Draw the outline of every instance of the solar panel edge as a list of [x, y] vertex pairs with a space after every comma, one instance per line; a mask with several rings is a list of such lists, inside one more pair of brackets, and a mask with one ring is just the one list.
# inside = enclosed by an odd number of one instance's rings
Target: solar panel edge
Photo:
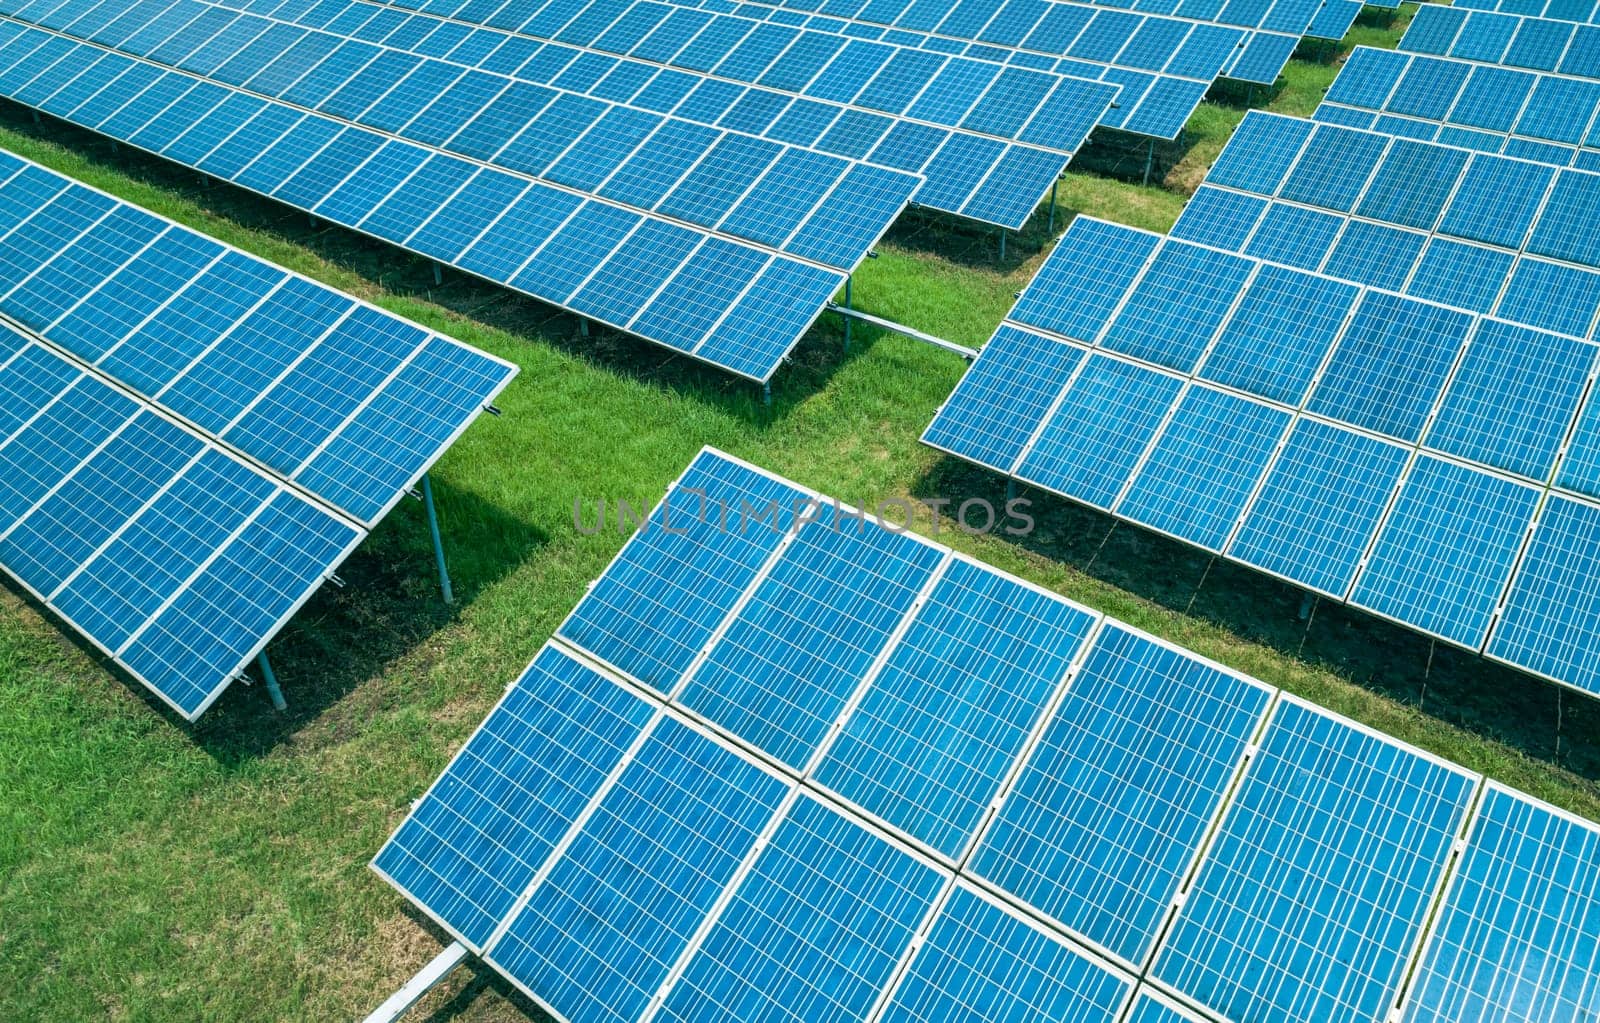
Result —
[[[401, 829], [417, 808], [431, 796], [449, 776], [452, 767], [465, 755], [473, 742], [514, 694], [523, 678], [529, 675], [546, 655], [565, 659], [585, 670], [594, 670], [576, 650], [552, 639], [545, 642], [534, 655], [528, 666], [508, 683], [484, 717], [449, 757], [432, 782], [410, 805], [405, 816], [368, 862], [367, 868], [421, 909], [439, 926], [476, 955], [483, 956], [519, 910], [533, 884], [526, 885], [519, 898], [482, 945], [468, 937], [432, 909], [423, 898], [414, 893], [379, 864], [385, 852], [394, 846]], [[640, 690], [623, 676], [610, 672], [596, 672], [608, 683], [634, 698], [650, 710], [623, 755], [607, 773], [596, 792], [585, 799], [583, 809], [588, 810], [605, 792], [609, 783], [618, 776], [663, 715], [664, 705], [654, 694]], [[558, 856], [553, 848], [535, 875], [536, 879]], [[576, 832], [578, 821], [566, 827], [565, 832]]]

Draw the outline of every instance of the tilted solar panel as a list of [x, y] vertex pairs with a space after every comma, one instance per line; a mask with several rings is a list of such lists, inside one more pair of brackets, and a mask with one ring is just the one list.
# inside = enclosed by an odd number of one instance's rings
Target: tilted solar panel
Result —
[[[1549, 812], [1510, 793], [1473, 823], [1478, 777], [770, 475], [706, 448], [379, 852], [373, 868], [559, 1020], [727, 1019], [1192, 1023], [1207, 1017], [1384, 1019], [1396, 1004], [1455, 1007], [1510, 995], [1501, 976], [1552, 1004], [1574, 1004], [1592, 953], [1586, 927], [1557, 908], [1588, 897], [1599, 847], [1578, 824], [1544, 827]], [[720, 727], [678, 697], [689, 690], [662, 674], [648, 681], [602, 666], [588, 648], [635, 649], [643, 621], [688, 643], [685, 679], [729, 641], [731, 626], [806, 536], [840, 532], [879, 550], [878, 534], [937, 555], [936, 583], [877, 644], [870, 668], [807, 768], [796, 768], [788, 736]], [[828, 572], [813, 585], [876, 606], [894, 606], [914, 574], [882, 559]], [[1481, 967], [1501, 944], [1471, 937], [1504, 918], [1495, 903], [1511, 899], [1544, 915], [1508, 938], [1509, 947], [1552, 932], [1551, 962]], [[856, 656], [862, 634], [812, 629], [804, 652], [835, 663]], [[878, 768], [869, 789], [850, 789], [827, 764], [862, 765], [865, 748]], [[807, 623], [799, 620], [752, 649], [777, 657]], [[719, 611], [676, 606], [675, 593], [708, 592]], [[758, 690], [769, 672], [752, 658], [741, 667], [748, 690]], [[1444, 879], [1462, 836], [1469, 836], [1461, 871], [1447, 890]], [[1549, 871], [1525, 848], [1533, 843], [1564, 858]], [[1408, 997], [1404, 978], [1420, 955], [1424, 965]], [[825, 679], [813, 692], [819, 703], [835, 703]], [[1443, 898], [1435, 936], [1423, 934]], [[963, 664], [978, 672], [957, 690]], [[805, 506], [781, 521], [775, 508]]]
[[[584, 193], [525, 175], [519, 176], [398, 138], [381, 143], [381, 135], [245, 93], [207, 84], [202, 107], [185, 111], [185, 121], [153, 134], [146, 125], [129, 132], [125, 140], [283, 201], [296, 201], [298, 185], [309, 174], [342, 181], [333, 192], [301, 207], [364, 233], [461, 268], [757, 380], [767, 381], [847, 276], [847, 269], [826, 266], [814, 260], [857, 260], [902, 207], [918, 179], [892, 170], [834, 160], [837, 183], [784, 234], [786, 253]], [[666, 200], [668, 188], [695, 161], [688, 149], [715, 141], [657, 133], [616, 172], [619, 177], [637, 166], [642, 187], [653, 182]], [[18, 31], [11, 43], [30, 53], [47, 37], [92, 55], [94, 48], [7, 23]], [[366, 139], [352, 151], [372, 153], [350, 171], [348, 139]], [[132, 102], [112, 81], [97, 95], [116, 94], [116, 107]], [[662, 161], [677, 152], [677, 168], [662, 178]], [[103, 111], [75, 122], [93, 128], [100, 124]], [[775, 151], [761, 154], [757, 167], [774, 161]], [[155, 85], [180, 71], [157, 71]], [[770, 232], [782, 219], [768, 216], [764, 230]], [[70, 120], [80, 117], [81, 107], [60, 113]], [[305, 147], [305, 139], [322, 139], [327, 145]], [[733, 202], [732, 218], [750, 205]], [[296, 152], [284, 161], [274, 154]]]
[[0, 314], [7, 320], [0, 349], [0, 387], [8, 397], [0, 429], [4, 521], [0, 525], [0, 566], [187, 719], [197, 718], [511, 379], [516, 368], [5, 153], [0, 155]]
[[[1600, 490], [1591, 385], [1600, 351], [1593, 342], [1098, 221], [1077, 219], [922, 437], [930, 446], [1267, 572], [1290, 582], [1587, 692], [1600, 692], [1583, 650], [1600, 640], [1600, 606], [1581, 581], [1558, 586], [1553, 575], [1573, 524], [1540, 494], [1555, 485], [1576, 510]], [[1563, 223], [1551, 208], [1519, 210], [1516, 189], [1506, 189], [1494, 217], [1518, 222], [1517, 236], [1531, 236], [1530, 224]], [[1309, 131], [1271, 139], [1272, 120], [1243, 141], [1302, 153]], [[1543, 285], [1524, 291], [1563, 316], [1587, 307]], [[1530, 635], [1557, 613], [1573, 639], [1558, 650]], [[1281, 160], [1258, 187], [1270, 194], [1304, 162]], [[1262, 173], [1227, 153], [1217, 166], [1230, 181]], [[1343, 188], [1321, 172], [1302, 176], [1308, 189]], [[1376, 194], [1364, 183], [1350, 202], [1359, 208]], [[1521, 630], [1497, 641], [1496, 630], [1512, 622]], [[1580, 272], [1564, 264], [1528, 260], [1523, 263]], [[1515, 274], [1502, 286], [1507, 296], [1519, 294]], [[1185, 238], [1208, 233], [1192, 218]], [[1541, 594], [1563, 594], [1544, 610]]]
[[[388, 87], [394, 69], [369, 65], [381, 98], [366, 111], [345, 114], [414, 137], [440, 116], [430, 90], [414, 96], [412, 81], [436, 83], [451, 100], [447, 108], [479, 115], [453, 138], [441, 129], [418, 141], [451, 147], [482, 160], [526, 162], [528, 142], [559, 152], [580, 137], [567, 159], [613, 141], [604, 131], [606, 107], [621, 103], [628, 127], [643, 131], [663, 117], [767, 137], [774, 144], [808, 146], [845, 159], [863, 159], [928, 178], [915, 200], [923, 205], [1015, 228], [1023, 222], [1117, 93], [1117, 87], [1030, 69], [1007, 70], [947, 55], [924, 53], [907, 61], [895, 46], [860, 54], [851, 40], [813, 32], [791, 46], [812, 61], [786, 75], [774, 61], [798, 33], [774, 26], [777, 36], [720, 31], [724, 24], [747, 31], [752, 23], [703, 14], [683, 26], [661, 20], [662, 4], [547, 4], [537, 16], [538, 34], [514, 35], [419, 14], [369, 42], [348, 39], [343, 47], [376, 45], [390, 53], [406, 52], [418, 63], [398, 85]], [[314, 67], [280, 98], [312, 106], [333, 100], [324, 89], [300, 88], [344, 52], [325, 53], [324, 32], [312, 32], [294, 45]], [[315, 14], [270, 3], [238, 3], [246, 11], [319, 29]], [[440, 50], [432, 42], [445, 28], [471, 32], [475, 46]], [[552, 87], [564, 95], [521, 135], [504, 145], [545, 102]], [[515, 40], [533, 45], [537, 53], [507, 62], [500, 51]], [[492, 83], [508, 79], [517, 81], [502, 92]], [[964, 87], [953, 95], [946, 86], [958, 80]]]

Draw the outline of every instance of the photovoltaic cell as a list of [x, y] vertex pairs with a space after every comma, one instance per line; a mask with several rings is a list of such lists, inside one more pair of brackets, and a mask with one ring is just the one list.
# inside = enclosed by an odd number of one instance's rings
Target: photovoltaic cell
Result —
[[1489, 656], [1593, 694], [1600, 694], [1600, 658], [1589, 638], [1600, 625], [1600, 587], [1595, 570], [1600, 560], [1600, 507], [1554, 492], [1547, 497], [1487, 648]]
[[510, 689], [373, 861], [374, 868], [480, 952], [545, 860], [649, 722], [651, 705], [551, 647], [545, 649]]
[[1412, 1023], [1472, 1018], [1576, 1018], [1592, 1003], [1592, 952], [1600, 937], [1595, 864], [1600, 858], [1600, 834], [1592, 824], [1490, 782], [1484, 796], [1402, 1017]]

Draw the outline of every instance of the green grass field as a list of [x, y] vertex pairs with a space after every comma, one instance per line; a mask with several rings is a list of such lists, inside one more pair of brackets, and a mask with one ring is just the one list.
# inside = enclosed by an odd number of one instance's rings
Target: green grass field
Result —
[[[899, 337], [858, 330], [846, 356], [836, 317], [819, 324], [778, 379], [770, 411], [750, 386], [621, 336], [580, 337], [575, 319], [455, 276], [436, 288], [426, 265], [225, 188], [207, 190], [191, 175], [11, 108], [0, 110], [0, 145], [520, 363], [524, 372], [500, 402], [506, 415], [478, 423], [438, 466], [435, 481], [459, 603], [439, 603], [421, 507], [405, 501], [341, 571], [346, 588], [325, 588], [269, 648], [292, 706], [275, 715], [259, 687], [236, 686], [192, 729], [106, 669], [15, 590], [0, 588], [0, 1020], [260, 1020], [360, 1018], [439, 949], [441, 935], [365, 867], [383, 839], [625, 539], [614, 530], [586, 537], [573, 528], [574, 498], [654, 502], [704, 443], [716, 445], [839, 498], [868, 504], [897, 496], [999, 496], [1004, 483], [921, 448], [916, 438], [964, 371], [961, 359]], [[1066, 503], [1035, 498], [1039, 530], [1022, 544], [941, 534], [984, 560], [1580, 813], [1600, 819], [1600, 707], [1359, 614], [1322, 604], [1302, 623], [1297, 591]], [[982, 344], [1043, 258], [1046, 239], [1042, 212], [998, 263], [995, 236], [909, 214], [855, 280], [857, 305], [968, 345]], [[1142, 155], [1100, 147], [1064, 183], [1056, 229], [1075, 211], [1164, 231], [1244, 111], [1242, 95], [1198, 112], [1183, 145], [1158, 153], [1160, 182], [1144, 188], [1114, 176], [1142, 171]], [[533, 1010], [486, 970], [463, 969], [430, 997], [416, 1019], [520, 1020]], [[1284, 112], [1309, 113], [1336, 71], [1330, 64], [1295, 61], [1280, 92], [1254, 100]], [[1401, 22], [1362, 23], [1351, 39], [1392, 46]]]

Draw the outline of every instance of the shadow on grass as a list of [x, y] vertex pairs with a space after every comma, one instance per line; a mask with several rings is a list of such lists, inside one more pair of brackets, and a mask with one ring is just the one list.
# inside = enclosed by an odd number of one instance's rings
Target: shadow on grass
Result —
[[[449, 999], [433, 1008], [426, 1016], [416, 1016], [416, 1023], [450, 1023], [462, 1017], [485, 992], [492, 992], [513, 1006], [535, 1023], [554, 1023], [553, 1019], [536, 1003], [527, 997], [496, 970], [475, 957], [469, 956], [459, 969], [471, 973], [471, 979], [461, 985]], [[418, 927], [434, 936], [442, 948], [456, 940], [433, 920], [407, 900], [403, 904], [403, 911]]]
[[[1318, 599], [1307, 621], [1299, 618], [1304, 590], [1077, 504], [1019, 484], [1018, 494], [1032, 499], [1037, 529], [1017, 541], [1021, 546], [1172, 611], [1190, 615], [1301, 662], [1318, 666], [1444, 723], [1490, 739], [1591, 780], [1600, 779], [1600, 704], [1344, 605]], [[945, 456], [914, 485], [916, 497], [984, 497], [997, 505], [1005, 499], [1006, 480], [991, 472]]]
[[[449, 500], [450, 514], [441, 523], [447, 558], [453, 550], [463, 554], [451, 567], [456, 603], [447, 606], [441, 599], [432, 545], [421, 509], [408, 499], [395, 509], [337, 571], [343, 587], [326, 582], [269, 643], [267, 651], [288, 703], [286, 712], [274, 712], [253, 665], [250, 686], [235, 682], [197, 722], [190, 724], [44, 606], [2, 576], [0, 583], [58, 629], [59, 633], [176, 728], [189, 732], [197, 746], [224, 765], [238, 765], [271, 752], [398, 659], [415, 653], [483, 589], [520, 564], [547, 539], [540, 531], [467, 493], [449, 492], [442, 486], [435, 491]], [[367, 714], [375, 708], [352, 706], [348, 714]]]
[[44, 114], [36, 123], [29, 108], [0, 99], [0, 128], [67, 150], [84, 161], [171, 194], [242, 227], [291, 243], [393, 295], [423, 300], [525, 342], [545, 344], [610, 372], [706, 403], [757, 424], [778, 418], [819, 388], [840, 364], [839, 333], [824, 315], [805, 336], [773, 382], [771, 406], [764, 404], [760, 385], [598, 323], [585, 328], [580, 317], [479, 278], [445, 268], [435, 284], [434, 262], [382, 241], [309, 217], [305, 212], [222, 182], [206, 183], [195, 170], [127, 146]]

